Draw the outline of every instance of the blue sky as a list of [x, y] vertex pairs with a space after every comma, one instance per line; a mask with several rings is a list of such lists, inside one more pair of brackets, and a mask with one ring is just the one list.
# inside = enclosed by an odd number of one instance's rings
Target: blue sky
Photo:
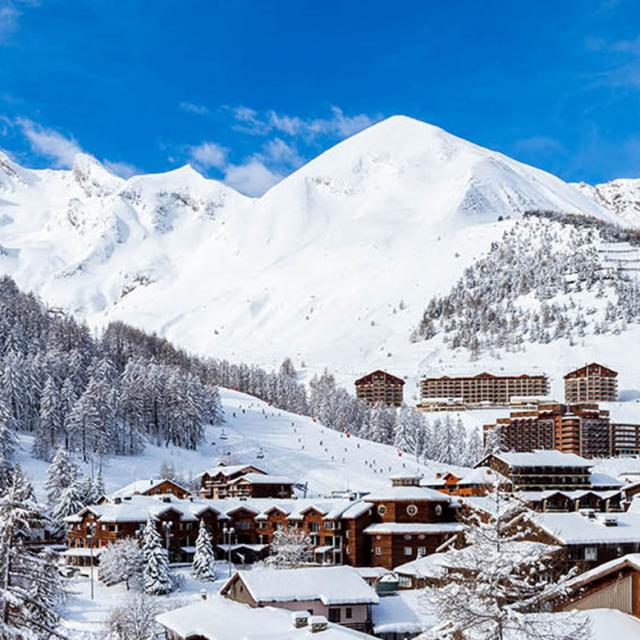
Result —
[[436, 1], [322, 0], [120, 0], [0, 0], [0, 147], [29, 167], [66, 167], [79, 149], [92, 154], [120, 174], [169, 170], [187, 162], [247, 193], [258, 193], [332, 144], [385, 116], [401, 113], [439, 125], [451, 132], [572, 180], [603, 181], [618, 177], [640, 177], [640, 3], [635, 0], [482, 0]]

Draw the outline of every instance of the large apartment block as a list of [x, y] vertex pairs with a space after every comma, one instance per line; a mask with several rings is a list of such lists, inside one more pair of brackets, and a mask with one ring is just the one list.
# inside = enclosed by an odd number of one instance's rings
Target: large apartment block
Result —
[[566, 405], [559, 403], [541, 403], [535, 409], [511, 412], [508, 417], [498, 419], [495, 423], [483, 426], [485, 441], [504, 451], [528, 452], [539, 449], [544, 450], [554, 449], [566, 453], [571, 453], [589, 458], [606, 457], [624, 452], [632, 452], [638, 448], [640, 433], [640, 425], [617, 425], [611, 423], [609, 412], [601, 409], [595, 403], [586, 403]]
[[498, 376], [488, 373], [482, 373], [469, 377], [454, 377], [446, 376], [425, 378], [420, 382], [422, 400], [419, 408], [426, 410], [436, 409], [443, 406], [449, 402], [463, 407], [474, 408], [494, 405], [505, 406], [509, 404], [513, 398], [524, 397], [541, 398], [547, 395], [549, 391], [549, 383], [546, 375], [538, 375]]
[[604, 402], [617, 400], [617, 372], [596, 363], [592, 363], [564, 375], [565, 391], [565, 399], [567, 403], [590, 402]]
[[401, 406], [403, 402], [403, 388], [405, 381], [382, 370], [377, 370], [355, 381], [356, 392], [356, 396], [360, 399], [372, 405], [380, 402], [392, 406]]

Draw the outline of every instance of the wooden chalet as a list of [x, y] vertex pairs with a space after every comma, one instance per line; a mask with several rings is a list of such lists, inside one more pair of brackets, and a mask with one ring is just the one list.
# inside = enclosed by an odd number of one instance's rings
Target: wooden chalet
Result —
[[565, 401], [569, 403], [617, 401], [618, 384], [617, 380], [618, 372], [597, 363], [591, 363], [568, 373], [564, 376], [565, 394]]

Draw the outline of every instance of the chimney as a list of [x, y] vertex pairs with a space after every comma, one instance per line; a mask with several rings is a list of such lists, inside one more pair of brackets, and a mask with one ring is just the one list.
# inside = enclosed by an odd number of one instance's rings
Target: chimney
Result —
[[608, 515], [604, 517], [604, 525], [608, 527], [613, 527], [618, 526], [618, 519], [616, 516], [612, 515]]
[[206, 600], [207, 598], [207, 591], [204, 589], [203, 588], [200, 592], [200, 597], [202, 600]]
[[311, 633], [316, 633], [321, 632], [327, 630], [328, 626], [328, 622], [326, 617], [322, 616], [311, 616], [309, 619]]
[[122, 501], [120, 497], [115, 497], [114, 500], [114, 504], [121, 504]]
[[294, 628], [303, 628], [307, 626], [310, 614], [306, 611], [297, 611], [292, 614], [292, 619]]

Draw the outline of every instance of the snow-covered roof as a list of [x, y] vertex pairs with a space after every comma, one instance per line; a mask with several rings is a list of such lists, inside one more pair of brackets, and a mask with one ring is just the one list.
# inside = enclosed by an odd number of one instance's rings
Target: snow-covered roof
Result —
[[229, 484], [236, 484], [244, 482], [248, 482], [251, 484], [293, 484], [293, 482], [290, 478], [283, 476], [268, 475], [255, 473], [247, 473], [229, 482]]
[[365, 579], [378, 579], [387, 574], [389, 570], [383, 567], [354, 567], [358, 574]]
[[178, 487], [187, 493], [190, 493], [188, 489], [172, 480], [162, 478], [164, 479], [150, 479], [136, 480], [114, 492], [112, 497], [115, 498], [129, 496], [138, 494], [142, 494], [157, 487], [165, 482], [169, 482]]
[[[605, 544], [640, 543], [640, 514], [629, 512], [612, 514], [598, 513], [592, 518], [577, 512], [568, 513], [537, 513], [530, 516], [533, 522], [561, 542], [565, 544]], [[604, 521], [609, 518], [616, 521], [616, 526], [607, 526]]]
[[477, 467], [467, 474], [457, 483], [459, 486], [478, 485], [510, 484], [511, 482], [508, 478], [488, 467]]
[[228, 581], [221, 591], [223, 594], [235, 579], [241, 580], [254, 600], [259, 603], [284, 602], [319, 600], [325, 605], [350, 604], [374, 604], [378, 602], [378, 595], [353, 568], [348, 566], [332, 566], [277, 570], [273, 569], [256, 569], [248, 571], [240, 571]]
[[364, 501], [377, 502], [394, 501], [451, 502], [451, 498], [443, 493], [427, 487], [421, 486], [394, 486], [365, 495]]
[[552, 497], [556, 495], [560, 495], [572, 500], [577, 500], [588, 495], [594, 495], [604, 500], [617, 496], [621, 496], [621, 491], [617, 490], [602, 491], [589, 489], [579, 490], [561, 490], [528, 491], [519, 492], [519, 497], [528, 502], [541, 501]]
[[372, 608], [372, 615], [373, 631], [375, 635], [388, 634], [417, 634], [422, 632], [423, 628], [416, 614], [407, 603], [399, 594], [381, 597], [378, 605]]
[[83, 514], [89, 511], [94, 514], [99, 521], [112, 523], [125, 522], [145, 522], [149, 515], [156, 517], [171, 509], [180, 512], [182, 521], [194, 521], [208, 509], [217, 513], [219, 519], [226, 519], [239, 510], [250, 511], [258, 519], [265, 519], [273, 509], [278, 509], [291, 520], [301, 520], [306, 512], [313, 508], [327, 519], [353, 518], [365, 513], [373, 507], [370, 503], [342, 498], [336, 499], [321, 498], [317, 499], [242, 498], [213, 500], [200, 498], [182, 499], [167, 494], [152, 496], [135, 495], [124, 497], [119, 503], [109, 502], [98, 505], [90, 505], [74, 515], [67, 518], [67, 522], [80, 522]]
[[160, 614], [156, 618], [158, 623], [183, 638], [202, 637], [208, 640], [295, 640], [307, 638], [313, 638], [317, 640], [371, 640], [371, 636], [352, 630], [340, 625], [328, 623], [326, 630], [312, 633], [308, 626], [298, 629], [294, 627], [294, 614], [284, 609], [269, 607], [254, 608], [219, 596], [214, 596], [193, 604]]
[[447, 557], [447, 553], [434, 553], [422, 557], [394, 568], [394, 572], [402, 575], [406, 575], [416, 577], [438, 577], [444, 574], [443, 568]]
[[595, 579], [605, 576], [622, 568], [629, 567], [640, 572], [640, 553], [632, 553], [612, 560], [598, 566], [575, 577], [568, 582], [569, 586], [573, 588], [577, 588], [582, 586]]
[[535, 450], [531, 452], [495, 452], [492, 455], [508, 464], [510, 467], [562, 467], [589, 468], [593, 466], [591, 462], [575, 454], [569, 453], [565, 453], [555, 450]]
[[262, 470], [252, 464], [246, 464], [228, 465], [220, 464], [210, 468], [200, 473], [197, 477], [200, 477], [206, 473], [212, 476], [221, 474], [225, 476], [229, 476], [241, 473], [246, 470], [255, 469], [259, 471]]
[[380, 523], [370, 525], [364, 529], [364, 533], [372, 535], [377, 534], [423, 534], [427, 535], [431, 534], [454, 533], [461, 531], [463, 528], [461, 524], [456, 522], [428, 523], [396, 523], [390, 522], [388, 523]]
[[623, 487], [624, 483], [610, 475], [603, 473], [596, 472], [592, 472], [590, 476], [590, 482], [593, 487], [603, 486], [612, 487]]

